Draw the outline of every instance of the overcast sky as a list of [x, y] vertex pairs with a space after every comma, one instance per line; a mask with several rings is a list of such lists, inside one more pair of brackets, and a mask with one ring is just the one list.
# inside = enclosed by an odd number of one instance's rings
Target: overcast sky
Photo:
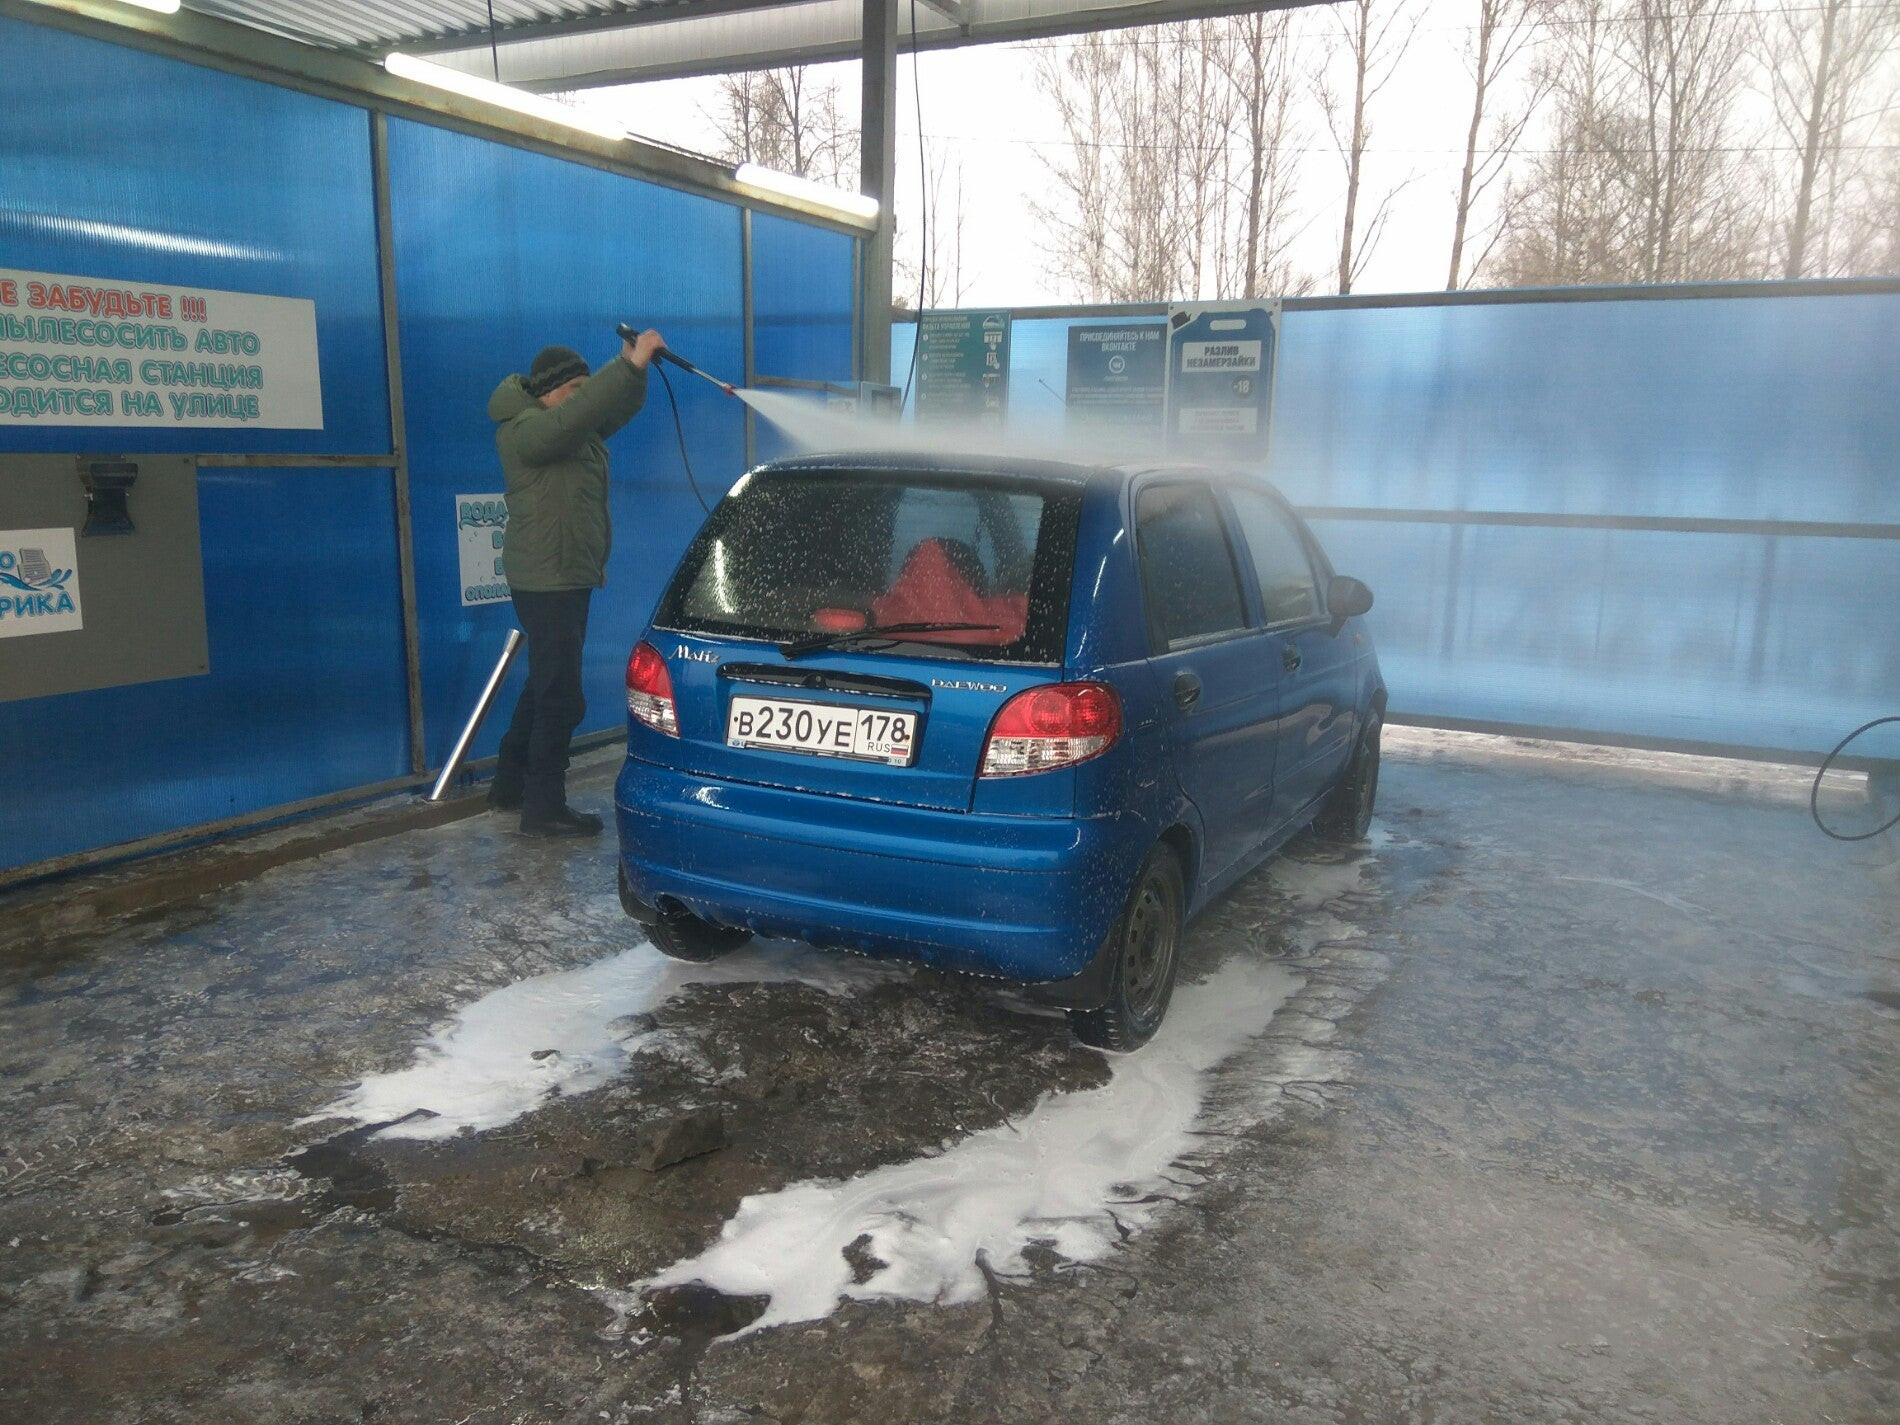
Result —
[[[1017, 306], [1070, 301], [1075, 295], [1045, 269], [1042, 235], [1029, 207], [1031, 196], [1049, 191], [1047, 160], [1067, 151], [1059, 118], [1033, 84], [1034, 55], [1024, 46], [984, 46], [925, 53], [915, 59], [926, 144], [962, 165], [965, 221], [963, 255], [964, 305]], [[1364, 292], [1443, 289], [1448, 259], [1452, 213], [1471, 101], [1470, 82], [1460, 56], [1468, 29], [1454, 20], [1474, 7], [1440, 3], [1420, 26], [1406, 59], [1372, 113], [1373, 132], [1361, 211], [1402, 182], [1388, 226], [1356, 290]], [[573, 97], [589, 107], [607, 110], [634, 132], [704, 152], [716, 152], [721, 144], [709, 114], [718, 109], [717, 79], [692, 79], [593, 91]], [[1295, 254], [1318, 279], [1317, 291], [1334, 290], [1344, 168], [1313, 108], [1300, 182], [1308, 224]], [[898, 60], [898, 213], [909, 258], [914, 266], [919, 166], [913, 58]], [[813, 67], [815, 74], [840, 83], [845, 112], [854, 117], [858, 106], [856, 64]], [[1295, 19], [1316, 39], [1333, 21], [1329, 12], [1312, 8]]]

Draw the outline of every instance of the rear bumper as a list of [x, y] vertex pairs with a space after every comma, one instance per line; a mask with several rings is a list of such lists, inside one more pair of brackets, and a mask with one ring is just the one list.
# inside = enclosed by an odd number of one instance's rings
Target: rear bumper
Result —
[[743, 926], [763, 935], [922, 961], [942, 968], [1046, 986], [1043, 998], [1086, 1007], [1101, 1000], [1090, 970], [1152, 836], [1135, 816], [1075, 819], [993, 816], [899, 807], [707, 779], [628, 758], [616, 785], [616, 816], [629, 909], [650, 910], [676, 904], [717, 923]]

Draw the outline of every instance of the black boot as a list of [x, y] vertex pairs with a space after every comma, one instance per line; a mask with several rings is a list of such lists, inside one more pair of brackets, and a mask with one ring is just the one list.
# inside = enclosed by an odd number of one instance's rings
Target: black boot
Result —
[[519, 828], [521, 835], [540, 838], [589, 837], [598, 835], [604, 830], [601, 817], [576, 811], [569, 807], [564, 806], [550, 814], [524, 814]]
[[523, 805], [523, 791], [518, 787], [509, 787], [498, 781], [490, 786], [486, 798], [487, 809], [495, 811], [520, 811]]

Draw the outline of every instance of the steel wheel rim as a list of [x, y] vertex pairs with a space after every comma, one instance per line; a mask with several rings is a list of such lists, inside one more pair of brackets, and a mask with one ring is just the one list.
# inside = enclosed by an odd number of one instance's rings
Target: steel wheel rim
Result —
[[1123, 956], [1123, 983], [1126, 1002], [1137, 1017], [1145, 1019], [1155, 1011], [1168, 984], [1177, 946], [1177, 918], [1172, 913], [1172, 897], [1159, 877], [1151, 874], [1143, 880], [1129, 913]]

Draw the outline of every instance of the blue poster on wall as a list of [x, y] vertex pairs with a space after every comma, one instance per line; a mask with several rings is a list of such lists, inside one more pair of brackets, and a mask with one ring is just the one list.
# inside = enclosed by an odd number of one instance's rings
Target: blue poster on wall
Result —
[[1168, 373], [1168, 442], [1170, 453], [1207, 459], [1264, 462], [1268, 452], [1280, 311], [1278, 303], [1241, 303], [1237, 304], [1180, 304], [1171, 309]]
[[1068, 426], [1072, 432], [1103, 429], [1159, 431], [1162, 425], [1167, 375], [1165, 322], [1155, 321], [1108, 325], [1078, 325], [1069, 329], [1065, 397]]

